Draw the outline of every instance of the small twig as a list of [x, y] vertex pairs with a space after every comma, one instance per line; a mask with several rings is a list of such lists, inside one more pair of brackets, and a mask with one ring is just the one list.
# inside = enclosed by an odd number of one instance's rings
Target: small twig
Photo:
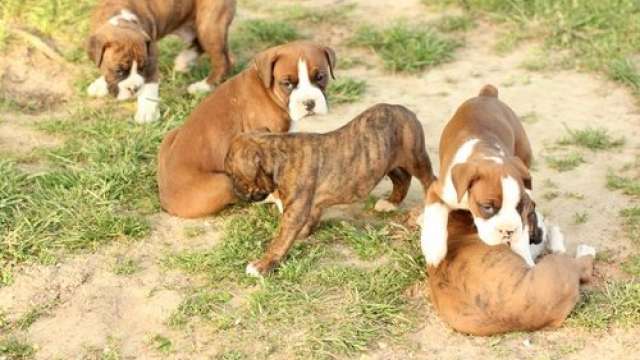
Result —
[[40, 38], [38, 36], [34, 35], [27, 31], [14, 27], [10, 27], [9, 30], [19, 37], [31, 44], [35, 48], [40, 51], [46, 56], [51, 59], [62, 64], [67, 64], [66, 58], [65, 60], [60, 53], [47, 44]]

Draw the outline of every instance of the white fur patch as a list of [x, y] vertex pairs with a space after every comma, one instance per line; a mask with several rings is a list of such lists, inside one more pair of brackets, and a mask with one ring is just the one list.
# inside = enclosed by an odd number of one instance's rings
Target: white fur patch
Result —
[[128, 9], [122, 9], [119, 14], [112, 17], [108, 20], [109, 23], [114, 26], [118, 26], [120, 20], [128, 21], [133, 22], [138, 22], [138, 17]]
[[159, 83], [147, 83], [142, 86], [137, 102], [137, 111], [135, 117], [136, 122], [141, 123], [146, 123], [158, 120], [160, 116], [159, 105], [160, 100], [159, 97]]
[[566, 253], [566, 250], [564, 237], [558, 226], [550, 226], [547, 232], [548, 242], [548, 246], [549, 250], [553, 253], [559, 253], [561, 254]]
[[595, 257], [596, 255], [596, 250], [595, 248], [585, 244], [581, 244], [577, 246], [576, 251], [576, 258], [582, 257], [585, 256], [591, 256]]
[[499, 164], [504, 164], [504, 160], [500, 157], [492, 156], [488, 156], [484, 158], [486, 159], [495, 162]]
[[448, 217], [450, 210], [446, 205], [439, 203], [433, 203], [426, 206], [423, 215], [423, 220], [421, 236], [421, 248], [427, 264], [433, 266], [437, 266], [445, 257], [447, 253], [447, 241], [448, 233], [447, 229]]
[[247, 275], [258, 278], [263, 278], [263, 276], [262, 275], [254, 265], [253, 263], [249, 263], [247, 266], [245, 271]]
[[[501, 178], [502, 194], [502, 204], [500, 209], [497, 214], [487, 219], [478, 217], [474, 217], [474, 222], [478, 230], [478, 234], [482, 241], [492, 246], [509, 242], [519, 242], [524, 235], [528, 238], [528, 231], [525, 235], [521, 218], [516, 208], [520, 200], [520, 189], [516, 180], [509, 176]], [[527, 249], [529, 248], [527, 242]]]
[[103, 97], [107, 95], [108, 95], [108, 86], [104, 76], [101, 76], [91, 83], [87, 89], [87, 94], [92, 97]]
[[328, 111], [327, 103], [323, 93], [320, 89], [311, 83], [308, 72], [307, 66], [305, 60], [301, 58], [298, 62], [298, 83], [296, 87], [290, 95], [288, 108], [291, 119], [296, 122], [307, 116], [315, 114], [326, 114]]
[[283, 204], [280, 198], [278, 197], [277, 197], [276, 193], [272, 193], [268, 195], [268, 197], [264, 200], [259, 203], [266, 204], [272, 203], [275, 204], [280, 214], [283, 214], [284, 208]]
[[394, 204], [390, 202], [385, 199], [379, 199], [376, 203], [374, 207], [374, 210], [378, 212], [391, 212], [397, 210], [397, 206]]
[[189, 49], [182, 50], [177, 56], [174, 61], [174, 70], [177, 72], [182, 72], [182, 73], [186, 72], [194, 65], [195, 61], [199, 56], [199, 52], [192, 48], [187, 48]]
[[536, 266], [533, 260], [530, 247], [530, 240], [528, 231], [528, 227], [525, 226], [525, 230], [521, 235], [517, 237], [517, 239], [512, 240], [510, 244], [512, 251], [522, 257], [526, 264], [530, 267]]
[[144, 79], [137, 71], [137, 62], [133, 61], [128, 77], [118, 83], [118, 89], [117, 100], [126, 100], [136, 96], [138, 92], [144, 84]]
[[203, 80], [196, 82], [188, 86], [188, 92], [193, 95], [194, 94], [201, 92], [210, 92], [213, 88], [212, 86], [208, 84], [206, 79], [203, 79]]
[[480, 141], [474, 138], [468, 140], [458, 148], [450, 165], [445, 176], [442, 194], [442, 199], [449, 207], [457, 209], [468, 209], [468, 195], [466, 192], [465, 194], [460, 202], [458, 202], [458, 196], [452, 181], [451, 174], [451, 170], [455, 165], [466, 162], [471, 155], [475, 146]]

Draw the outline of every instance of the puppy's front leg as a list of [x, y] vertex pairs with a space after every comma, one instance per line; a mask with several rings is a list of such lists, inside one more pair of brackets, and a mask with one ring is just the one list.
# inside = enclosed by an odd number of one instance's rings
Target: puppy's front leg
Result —
[[426, 204], [422, 219], [421, 248], [427, 265], [436, 266], [444, 259], [447, 253], [447, 240], [448, 234], [447, 227], [450, 208], [440, 200], [433, 186], [428, 189]]
[[145, 83], [141, 89], [137, 99], [137, 111], [135, 117], [135, 121], [139, 123], [146, 123], [158, 120], [160, 116], [159, 105], [160, 101], [159, 94], [159, 85], [156, 81], [155, 83]]
[[87, 89], [87, 94], [92, 97], [103, 97], [108, 95], [109, 93], [108, 86], [104, 76], [101, 76], [91, 83]]
[[530, 267], [534, 267], [535, 263], [533, 260], [531, 252], [530, 241], [528, 233], [524, 230], [523, 233], [516, 239], [512, 241], [510, 245], [512, 250], [521, 257], [522, 257], [526, 264]]
[[303, 198], [298, 198], [291, 205], [287, 205], [276, 236], [269, 245], [265, 254], [260, 260], [250, 263], [246, 269], [246, 274], [259, 277], [267, 273], [280, 262], [294, 242], [307, 222], [309, 217], [310, 209], [309, 201]]

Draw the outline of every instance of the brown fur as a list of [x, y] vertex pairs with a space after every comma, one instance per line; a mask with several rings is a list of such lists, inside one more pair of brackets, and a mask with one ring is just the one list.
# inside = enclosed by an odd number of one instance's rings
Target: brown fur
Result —
[[484, 336], [515, 331], [530, 331], [550, 327], [560, 327], [579, 299], [579, 284], [591, 278], [594, 260], [592, 256], [584, 256], [576, 259], [564, 255], [554, 254], [543, 257], [534, 268], [528, 268], [523, 259], [511, 251], [507, 245], [489, 246], [483, 243], [478, 237], [468, 212], [459, 211], [450, 213], [449, 222], [448, 252], [446, 258], [436, 267], [428, 267], [431, 300], [443, 320], [456, 330], [468, 334]]
[[395, 105], [379, 104], [365, 111], [340, 129], [324, 134], [246, 134], [235, 139], [225, 162], [225, 169], [232, 177], [236, 191], [243, 197], [258, 201], [276, 190], [284, 206], [284, 213], [276, 236], [261, 259], [252, 265], [263, 275], [280, 262], [296, 238], [307, 237], [319, 220], [324, 209], [332, 205], [351, 203], [367, 196], [386, 174], [393, 180], [393, 190], [387, 201], [397, 205], [406, 197], [412, 176], [418, 177], [425, 191], [434, 179], [430, 161], [426, 152], [422, 127], [412, 112], [401, 106]]
[[[156, 41], [182, 28], [192, 29], [196, 34], [196, 38], [191, 46], [199, 52], [205, 52], [211, 57], [211, 73], [206, 81], [211, 85], [217, 85], [229, 71], [232, 66], [228, 48], [228, 29], [234, 17], [236, 4], [235, 0], [102, 0], [93, 12], [88, 49], [89, 56], [101, 70], [112, 94], [117, 91], [117, 84], [122, 78], [118, 74], [118, 69], [129, 69], [133, 61], [136, 61], [146, 82], [158, 82], [158, 50]], [[124, 8], [138, 16], [139, 23], [120, 21], [118, 27], [109, 23], [109, 19], [119, 14]]]
[[[336, 59], [332, 49], [305, 42], [295, 42], [269, 49], [257, 55], [253, 66], [219, 86], [196, 107], [182, 126], [169, 132], [161, 144], [158, 156], [158, 180], [160, 201], [164, 209], [174, 215], [190, 218], [216, 213], [235, 200], [230, 180], [223, 172], [224, 160], [233, 137], [240, 133], [263, 129], [273, 132], [287, 132], [292, 124], [287, 110], [288, 94], [281, 85], [281, 80], [285, 78], [297, 81], [297, 63], [300, 56], [305, 59], [311, 76], [320, 72], [330, 74]], [[318, 85], [323, 89], [329, 81], [327, 76], [323, 83]]]

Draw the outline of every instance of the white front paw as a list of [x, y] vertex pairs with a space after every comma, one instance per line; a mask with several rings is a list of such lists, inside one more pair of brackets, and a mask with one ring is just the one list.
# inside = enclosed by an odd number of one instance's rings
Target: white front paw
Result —
[[262, 274], [258, 270], [254, 265], [253, 263], [249, 263], [247, 266], [245, 271], [247, 275], [257, 278], [263, 278]]
[[147, 123], [156, 121], [160, 118], [159, 103], [159, 99], [147, 99], [139, 98], [138, 101], [137, 111], [135, 117], [135, 121], [139, 123]]
[[376, 203], [374, 207], [374, 210], [378, 212], [391, 212], [397, 210], [397, 206], [394, 204], [385, 199], [379, 199]]
[[595, 259], [596, 254], [596, 250], [595, 248], [588, 245], [582, 244], [581, 244], [577, 246], [576, 251], [576, 258], [582, 257], [585, 256], [593, 256]]
[[529, 236], [520, 236], [519, 239], [513, 240], [511, 243], [511, 249], [524, 260], [528, 267], [534, 267], [535, 263], [532, 256], [529, 241]]
[[549, 250], [553, 253], [561, 253], [561, 254], [566, 252], [566, 248], [564, 242], [564, 237], [558, 226], [550, 226], [549, 233]]
[[447, 252], [447, 237], [448, 235], [446, 229], [425, 229], [424, 226], [421, 236], [421, 248], [427, 265], [434, 266], [438, 266], [446, 256]]
[[188, 92], [191, 94], [195, 94], [201, 92], [207, 92], [212, 91], [213, 87], [207, 83], [206, 79], [205, 79], [198, 82], [191, 84], [188, 88]]
[[93, 82], [91, 83], [87, 89], [87, 94], [92, 97], [103, 97], [107, 95], [108, 95], [108, 86], [103, 76], [97, 79]]

